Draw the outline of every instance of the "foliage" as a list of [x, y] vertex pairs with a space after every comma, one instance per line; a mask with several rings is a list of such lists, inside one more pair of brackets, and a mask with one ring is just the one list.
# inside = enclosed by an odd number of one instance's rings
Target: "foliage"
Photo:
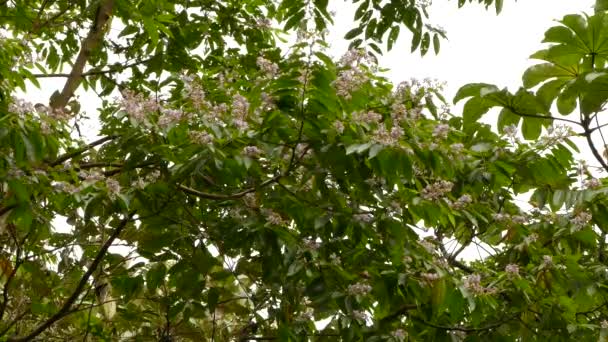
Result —
[[[413, 48], [425, 52], [443, 33], [423, 24], [425, 3], [364, 1], [357, 12], [359, 27], [347, 35], [354, 47], [366, 45], [372, 50], [352, 49], [337, 61], [327, 55], [324, 31], [332, 21], [327, 2], [269, 1], [45, 1], [0, 1], [4, 37], [0, 39], [0, 192], [0, 337], [11, 341], [44, 340], [231, 341], [235, 340], [328, 341], [557, 341], [607, 339], [606, 239], [608, 206], [605, 183], [595, 169], [575, 160], [578, 139], [585, 138], [604, 172], [608, 167], [591, 137], [602, 133], [599, 117], [607, 100], [606, 13], [566, 16], [545, 35], [546, 48], [532, 55], [543, 62], [525, 71], [522, 88], [513, 93], [488, 83], [463, 85], [453, 102], [467, 99], [461, 116], [451, 112], [436, 82], [412, 80], [395, 85], [387, 81], [374, 58], [388, 29], [387, 49], [395, 43], [401, 23], [414, 34]], [[77, 89], [95, 92], [103, 101], [93, 143], [79, 136], [86, 105], [73, 95]], [[51, 97], [48, 106], [16, 98], [18, 87], [27, 92], [46, 77], [65, 79], [65, 86]], [[479, 120], [499, 106], [498, 132]], [[486, 256], [473, 261], [462, 259], [464, 250], [486, 249]], [[284, 32], [298, 34], [289, 50], [278, 46]], [[500, 11], [503, 1], [477, 1]], [[520, 201], [528, 193], [532, 209]], [[578, 117], [564, 116], [579, 109]]]

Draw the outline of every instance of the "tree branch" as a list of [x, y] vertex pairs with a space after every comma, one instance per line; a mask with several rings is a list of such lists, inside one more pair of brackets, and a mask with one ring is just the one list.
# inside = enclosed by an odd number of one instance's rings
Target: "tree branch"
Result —
[[513, 107], [509, 106], [505, 106], [505, 108], [509, 109], [513, 114], [523, 117], [528, 117], [541, 119], [548, 120], [554, 120], [566, 122], [578, 125], [579, 126], [583, 126], [582, 123], [577, 121], [568, 119], [551, 116], [548, 116], [533, 114], [522, 113], [517, 111]]
[[238, 199], [244, 197], [246, 194], [254, 192], [258, 189], [275, 182], [279, 180], [283, 175], [278, 175], [263, 182], [258, 186], [234, 193], [226, 195], [224, 194], [219, 194], [207, 193], [193, 189], [182, 184], [178, 184], [178, 188], [188, 194], [190, 194], [201, 198], [215, 200], [223, 200]]
[[49, 162], [49, 166], [56, 166], [85, 152], [91, 149], [108, 141], [118, 138], [118, 135], [111, 135], [102, 138], [90, 143], [86, 146], [82, 148], [74, 150], [75, 151], [68, 152], [58, 157], [55, 161]]
[[588, 126], [587, 124], [583, 126], [583, 127], [585, 131], [583, 134], [585, 137], [592, 152], [592, 153], [604, 169], [604, 170], [608, 172], [608, 165], [602, 156], [597, 149], [591, 138], [591, 131]]
[[[117, 72], [121, 72], [129, 68], [143, 64], [149, 62], [153, 58], [148, 58], [143, 60], [137, 61], [129, 64], [121, 65], [117, 67], [104, 70], [92, 70], [85, 72], [81, 73], [81, 77], [93, 76], [110, 74]], [[48, 74], [34, 73], [33, 76], [39, 78], [67, 78], [71, 76], [71, 74], [65, 73], [54, 73]]]
[[39, 335], [59, 320], [69, 313], [72, 306], [77, 299], [88, 282], [90, 277], [100, 264], [104, 258], [109, 248], [115, 240], [129, 223], [135, 212], [130, 212], [118, 225], [100, 249], [89, 267], [80, 280], [73, 292], [58, 311], [44, 322], [42, 323], [31, 332], [25, 336], [8, 338], [8, 341], [30, 341]]
[[83, 70], [88, 60], [91, 53], [101, 42], [105, 32], [104, 28], [111, 16], [114, 4], [114, 0], [103, 0], [98, 6], [95, 20], [82, 44], [80, 51], [73, 66], [72, 70], [67, 80], [61, 93], [51, 96], [50, 103], [50, 107], [54, 110], [62, 110], [67, 104], [80, 84], [82, 79]]

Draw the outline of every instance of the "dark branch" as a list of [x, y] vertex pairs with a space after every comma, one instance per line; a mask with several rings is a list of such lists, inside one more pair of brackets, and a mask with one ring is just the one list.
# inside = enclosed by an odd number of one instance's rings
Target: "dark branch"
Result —
[[25, 336], [9, 338], [9, 341], [30, 341], [32, 340], [65, 316], [70, 313], [70, 310], [72, 306], [76, 301], [92, 275], [103, 260], [108, 250], [114, 241], [120, 234], [131, 220], [135, 213], [132, 212], [120, 222], [100, 249], [89, 267], [80, 280], [73, 292], [58, 311], [44, 322], [42, 323], [31, 332]]
[[[104, 70], [91, 70], [87, 72], [83, 72], [80, 76], [83, 77], [91, 76], [104, 75], [121, 72], [129, 68], [143, 64], [148, 62], [153, 58], [146, 59], [108, 69]], [[72, 74], [64, 73], [54, 73], [48, 74], [34, 73], [33, 76], [39, 78], [68, 78]]]
[[592, 153], [604, 169], [606, 171], [608, 171], [608, 165], [602, 156], [597, 149], [591, 137], [591, 131], [587, 125], [584, 126], [585, 131], [583, 135], [584, 135], [592, 152]]
[[118, 135], [110, 135], [112, 136], [107, 136], [90, 143], [86, 146], [64, 154], [58, 157], [55, 161], [49, 162], [49, 166], [56, 166], [61, 164], [66, 161], [75, 157], [91, 149], [108, 141], [118, 138]]
[[567, 122], [578, 125], [579, 126], [583, 126], [582, 123], [577, 121], [568, 119], [551, 116], [532, 114], [522, 113], [515, 110], [515, 108], [509, 106], [505, 106], [505, 108], [509, 109], [513, 114], [523, 117], [528, 117], [541, 119], [548, 120], [555, 120], [560, 121]]

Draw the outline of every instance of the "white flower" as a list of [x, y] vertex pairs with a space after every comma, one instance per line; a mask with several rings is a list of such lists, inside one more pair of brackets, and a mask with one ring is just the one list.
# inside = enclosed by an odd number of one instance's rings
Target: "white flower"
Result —
[[586, 180], [584, 184], [585, 187], [589, 189], [593, 189], [597, 188], [601, 186], [601, 182], [600, 180], [596, 178], [591, 178], [593, 179]]
[[195, 143], [201, 145], [208, 145], [212, 143], [213, 141], [213, 136], [206, 132], [202, 131], [191, 131], [189, 134], [190, 139]]
[[368, 316], [366, 312], [358, 310], [353, 310], [352, 314], [355, 319], [360, 321], [364, 321], [365, 322], [367, 320]]
[[106, 179], [106, 187], [108, 191], [108, 193], [111, 198], [115, 198], [116, 196], [120, 194], [121, 188], [121, 187], [118, 181], [117, 181], [113, 179], [110, 178]]
[[421, 277], [427, 281], [432, 282], [437, 280], [440, 279], [440, 275], [436, 273], [423, 273], [422, 272]]
[[355, 214], [354, 217], [355, 220], [361, 223], [371, 223], [374, 221], [374, 217], [371, 214], [367, 213], [364, 213], [360, 214]]
[[517, 133], [517, 126], [515, 125], [509, 125], [503, 128], [503, 130], [504, 134], [508, 137], [513, 138], [515, 138]]
[[464, 208], [470, 204], [471, 202], [472, 204], [472, 198], [470, 195], [466, 194], [458, 198], [451, 206], [454, 209], [459, 210]]
[[543, 257], [542, 266], [545, 267], [549, 267], [553, 266], [553, 262], [552, 257], [548, 255], [544, 255]]
[[441, 139], [446, 139], [448, 134], [450, 130], [450, 126], [446, 124], [439, 124], [435, 126], [433, 131], [432, 134], [433, 137]]
[[257, 66], [265, 73], [267, 77], [272, 78], [273, 78], [278, 74], [279, 70], [279, 68], [277, 64], [268, 60], [261, 56], [259, 56], [256, 61]]
[[505, 272], [510, 276], [518, 276], [519, 274], [519, 266], [516, 264], [508, 264], [505, 268]]
[[352, 284], [348, 286], [348, 293], [351, 295], [366, 295], [371, 292], [372, 288], [370, 285], [361, 283], [355, 283], [357, 284]]
[[399, 341], [403, 341], [407, 336], [409, 334], [402, 329], [398, 329], [394, 331], [393, 331], [391, 335]]
[[333, 126], [339, 134], [342, 134], [344, 131], [345, 127], [343, 123], [341, 121], [337, 120], [333, 123]]
[[279, 214], [270, 209], [264, 209], [263, 208], [262, 213], [265, 217], [267, 222], [273, 225], [278, 225], [278, 226], [286, 224], [285, 223], [285, 222]]
[[258, 147], [250, 145], [251, 146], [246, 146], [243, 150], [243, 152], [246, 156], [254, 158], [257, 157], [262, 154], [262, 149], [261, 151]]
[[421, 195], [423, 199], [428, 200], [435, 200], [443, 196], [447, 193], [451, 191], [453, 186], [453, 182], [442, 180], [429, 185], [428, 185], [422, 190]]
[[481, 285], [481, 279], [480, 275], [476, 274], [472, 274], [468, 276], [464, 280], [463, 284], [464, 288], [468, 290], [472, 293], [475, 294], [479, 294], [484, 292], [484, 288]]
[[582, 211], [569, 221], [573, 224], [576, 230], [579, 230], [584, 227], [591, 221], [592, 217], [592, 215], [586, 212]]
[[451, 145], [450, 144], [450, 148], [453, 153], [457, 154], [461, 153], [464, 149], [464, 145], [461, 143], [455, 143]]

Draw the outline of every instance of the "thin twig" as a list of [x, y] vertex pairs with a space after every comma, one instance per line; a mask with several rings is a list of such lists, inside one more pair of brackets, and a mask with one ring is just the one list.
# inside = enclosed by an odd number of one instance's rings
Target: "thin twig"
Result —
[[50, 166], [56, 166], [61, 164], [66, 161], [75, 157], [91, 149], [108, 141], [114, 140], [120, 136], [116, 135], [111, 135], [99, 139], [90, 143], [86, 146], [64, 154], [60, 156], [55, 160], [49, 163]]
[[101, 263], [105, 256], [109, 248], [115, 240], [129, 223], [136, 212], [130, 212], [118, 225], [100, 249], [92, 262], [90, 266], [81, 278], [78, 284], [70, 296], [58, 311], [28, 334], [24, 336], [11, 338], [7, 341], [30, 341], [39, 335], [70, 312], [71, 307], [78, 298], [93, 273]]

